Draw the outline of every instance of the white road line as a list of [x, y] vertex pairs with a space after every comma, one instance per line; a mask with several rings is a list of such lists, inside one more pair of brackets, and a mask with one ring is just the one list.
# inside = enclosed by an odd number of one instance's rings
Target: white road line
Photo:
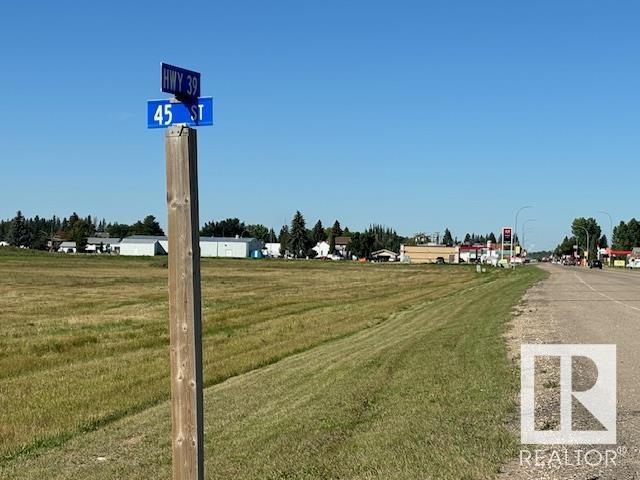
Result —
[[619, 300], [613, 298], [606, 294], [601, 292], [594, 288], [586, 282], [576, 273], [574, 273], [574, 274], [579, 281], [590, 289], [596, 293], [609, 300], [629, 308], [640, 312], [640, 308], [630, 305], [627, 304]]

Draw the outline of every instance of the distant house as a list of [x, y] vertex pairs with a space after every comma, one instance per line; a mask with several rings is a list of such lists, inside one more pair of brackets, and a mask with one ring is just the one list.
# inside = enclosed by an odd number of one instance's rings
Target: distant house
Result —
[[382, 249], [371, 253], [371, 258], [373, 261], [384, 262], [394, 262], [398, 260], [399, 256], [398, 254], [390, 250], [386, 249]]
[[335, 238], [335, 248], [338, 254], [344, 258], [348, 258], [349, 249], [349, 245], [351, 241], [351, 237], [345, 236], [339, 236]]
[[263, 246], [263, 242], [254, 238], [224, 237], [200, 237], [200, 253], [201, 257], [215, 257], [238, 258], [246, 258], [257, 255], [254, 252], [262, 253]]
[[118, 245], [119, 249], [119, 254], [125, 256], [145, 256], [166, 255], [167, 251], [161, 244], [161, 238], [163, 238], [166, 243], [166, 237], [152, 236], [139, 236], [136, 235], [123, 238]]
[[60, 243], [57, 251], [61, 253], [77, 253], [77, 247], [76, 242], [66, 241], [64, 241]]
[[6, 247], [11, 245], [9, 243], [4, 241], [0, 241], [0, 247]]
[[66, 240], [63, 238], [56, 236], [52, 237], [54, 238], [48, 240], [47, 243], [47, 248], [49, 251], [53, 251], [55, 252], [59, 251], [59, 248], [62, 242]]
[[326, 241], [322, 241], [315, 244], [317, 245], [311, 248], [316, 252], [316, 258], [325, 258], [329, 255], [330, 245]]

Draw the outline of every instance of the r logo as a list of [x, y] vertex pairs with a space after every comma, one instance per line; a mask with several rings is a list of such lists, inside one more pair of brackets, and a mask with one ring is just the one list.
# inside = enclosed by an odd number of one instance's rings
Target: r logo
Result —
[[[529, 444], [617, 444], [616, 423], [616, 346], [599, 344], [529, 344], [521, 346], [521, 443]], [[535, 357], [560, 357], [560, 430], [535, 430], [535, 397], [534, 393], [535, 379]], [[586, 357], [592, 360], [597, 367], [598, 373], [596, 382], [591, 389], [583, 392], [572, 391], [572, 357]], [[605, 430], [572, 430], [572, 397], [574, 397], [601, 423]]]

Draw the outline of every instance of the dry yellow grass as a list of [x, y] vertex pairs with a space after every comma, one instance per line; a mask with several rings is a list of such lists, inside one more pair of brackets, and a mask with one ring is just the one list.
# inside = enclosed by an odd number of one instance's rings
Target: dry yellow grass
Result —
[[[167, 271], [160, 260], [47, 255], [43, 256], [0, 256], [0, 392], [0, 459], [62, 443], [73, 436], [168, 399], [168, 332], [166, 282]], [[267, 365], [291, 354], [374, 325], [403, 308], [453, 292], [474, 277], [468, 271], [395, 265], [363, 265], [320, 262], [238, 261], [212, 260], [202, 262], [205, 385], [212, 385], [237, 374]]]
[[[544, 275], [538, 268], [491, 272], [480, 276], [463, 267], [337, 264], [317, 262], [243, 262], [215, 261], [204, 263], [206, 389], [205, 394], [205, 474], [208, 479], [477, 479], [491, 478], [503, 459], [514, 451], [515, 441], [506, 426], [517, 382], [501, 336], [510, 311], [527, 287]], [[21, 433], [21, 425], [31, 429], [27, 452], [17, 455], [12, 449], [0, 464], [0, 478], [27, 480], [85, 478], [100, 480], [170, 478], [170, 420], [168, 402], [165, 285], [166, 271], [145, 260], [111, 259], [0, 260], [4, 279], [0, 289], [0, 301], [11, 306], [1, 320], [14, 335], [4, 340], [17, 361], [0, 382], [2, 435]], [[55, 317], [50, 315], [60, 298], [50, 297], [51, 306], [28, 311], [44, 335], [38, 341], [20, 321], [21, 295], [41, 301], [47, 288], [37, 280], [43, 274], [74, 285], [77, 295], [67, 295], [68, 311], [60, 305]], [[65, 347], [41, 355], [42, 364], [29, 363], [31, 349], [21, 352], [19, 345], [44, 344], [47, 337]], [[93, 283], [97, 271], [105, 285], [126, 284], [127, 292], [108, 294]], [[96, 336], [96, 341], [73, 343], [73, 336]], [[101, 296], [84, 303], [92, 291]]]

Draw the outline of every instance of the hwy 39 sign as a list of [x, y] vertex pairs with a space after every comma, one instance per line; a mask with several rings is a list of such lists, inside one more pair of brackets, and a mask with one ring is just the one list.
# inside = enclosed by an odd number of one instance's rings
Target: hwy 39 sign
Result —
[[161, 70], [162, 92], [173, 94], [178, 98], [183, 98], [193, 100], [200, 96], [200, 73], [163, 63], [161, 63]]
[[147, 127], [151, 129], [166, 128], [175, 125], [200, 126], [213, 126], [213, 97], [200, 97], [201, 85], [201, 74], [197, 72], [167, 64], [161, 62], [161, 92], [173, 94], [175, 98], [171, 99], [149, 100], [147, 104]]

